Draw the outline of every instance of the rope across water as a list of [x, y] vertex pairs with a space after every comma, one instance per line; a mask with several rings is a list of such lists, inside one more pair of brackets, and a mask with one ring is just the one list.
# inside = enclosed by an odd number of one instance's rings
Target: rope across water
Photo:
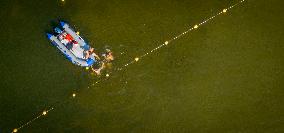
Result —
[[[233, 8], [239, 5], [245, 1], [246, 0], [242, 0], [226, 8], [221, 10], [221, 11], [210, 17], [205, 19], [201, 22], [195, 25], [194, 25], [187, 30], [175, 36], [159, 45], [151, 50], [142, 55], [136, 57], [132, 60], [125, 64], [121, 67], [117, 69], [119, 71], [127, 68], [127, 66], [128, 66], [135, 63], [139, 61], [143, 58], [149, 55], [154, 52], [155, 52], [163, 47], [168, 45], [172, 43], [176, 40], [182, 37], [190, 32], [194, 30], [196, 30], [201, 26], [207, 23], [215, 18], [220, 15], [225, 14]], [[13, 129], [12, 132], [13, 133], [17, 132], [23, 128], [24, 128], [30, 125], [35, 121], [40, 118], [47, 115], [47, 114], [55, 109], [55, 107], [59, 107], [58, 105], [66, 102], [62, 101], [62, 102], [57, 103], [57, 106], [55, 105], [48, 108], [44, 110], [40, 113], [30, 120], [24, 123], [19, 125], [19, 127]], [[91, 88], [90, 87], [100, 83], [102, 81], [100, 80], [97, 81], [89, 85], [87, 88]], [[75, 99], [77, 94], [74, 91], [70, 97]], [[111, 75], [107, 74], [104, 76], [108, 77]], [[69, 97], [67, 100], [70, 99]], [[64, 2], [64, 0], [61, 1]]]

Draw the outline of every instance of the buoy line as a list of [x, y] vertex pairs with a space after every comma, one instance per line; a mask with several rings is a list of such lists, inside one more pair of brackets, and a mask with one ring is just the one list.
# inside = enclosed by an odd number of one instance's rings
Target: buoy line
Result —
[[[151, 50], [140, 56], [135, 57], [134, 59], [125, 64], [121, 67], [117, 69], [115, 69], [119, 71], [125, 69], [126, 67], [139, 61], [146, 56], [151, 54], [151, 53], [155, 52], [161, 48], [170, 44], [175, 40], [176, 40], [182, 37], [188, 33], [194, 30], [196, 30], [201, 26], [207, 23], [212, 20], [216, 17], [222, 15], [220, 14], [225, 14], [230, 10], [240, 4], [244, 2], [246, 0], [242, 0], [232, 5], [227, 8], [222, 9], [221, 11], [214, 15], [197, 24], [194, 25], [187, 30], [168, 40], [167, 40], [161, 44]], [[56, 107], [60, 107], [54, 105], [42, 111], [32, 119], [24, 123], [19, 125], [18, 127], [13, 129], [11, 133], [15, 133], [31, 124], [38, 119], [44, 116], [47, 116], [49, 112], [53, 111], [55, 108]], [[72, 99], [76, 98], [77, 94], [76, 92], [73, 92], [69, 99], [59, 102], [55, 105], [58, 105], [64, 103], [71, 98]], [[90, 87], [100, 83], [103, 80], [99, 80], [95, 82], [88, 86], [87, 87], [87, 88], [91, 88]], [[104, 75], [109, 78], [110, 74], [109, 74]], [[62, 2], [64, 2], [66, 1], [62, 0]]]

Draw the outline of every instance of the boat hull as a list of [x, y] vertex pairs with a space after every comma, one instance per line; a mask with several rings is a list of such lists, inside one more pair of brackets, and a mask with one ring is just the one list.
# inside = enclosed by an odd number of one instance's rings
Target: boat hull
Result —
[[[60, 50], [63, 55], [65, 55], [66, 58], [74, 64], [80, 66], [85, 67], [89, 67], [93, 65], [96, 61], [95, 57], [92, 54], [88, 59], [84, 59], [81, 57], [79, 57], [74, 54], [74, 51], [71, 52], [72, 48], [70, 51], [57, 37], [58, 36], [52, 35], [54, 34], [47, 33], [47, 36], [48, 38], [55, 47]], [[64, 22], [60, 22], [61, 25], [65, 32], [66, 32], [71, 35], [76, 42], [78, 42], [78, 46], [79, 44], [84, 50], [88, 50], [88, 49], [90, 46], [78, 35], [70, 28], [68, 24]], [[81, 53], [82, 55], [84, 54], [82, 53]]]

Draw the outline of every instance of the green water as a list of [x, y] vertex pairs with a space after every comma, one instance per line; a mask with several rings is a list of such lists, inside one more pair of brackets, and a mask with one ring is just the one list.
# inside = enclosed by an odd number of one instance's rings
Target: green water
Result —
[[[45, 35], [45, 31], [50, 31], [57, 19], [66, 20], [77, 28], [83, 37], [99, 52], [103, 52], [105, 46], [110, 46], [116, 57], [113, 68], [118, 68], [134, 58], [147, 52], [195, 24], [238, 1], [235, 0], [175, 0], [137, 1], [109, 0], [105, 1], [79, 0], [65, 0], [64, 4], [57, 0], [0, 0], [1, 27], [0, 40], [0, 68], [0, 133], [6, 133], [30, 120], [39, 114], [45, 109], [55, 106], [53, 111], [19, 131], [25, 133], [93, 133], [110, 133], [115, 132], [148, 133], [202, 133], [206, 132], [221, 133], [253, 133], [257, 132], [270, 133], [284, 133], [283, 67], [284, 33], [283, 1], [250, 0], [208, 23], [196, 31], [191, 32], [182, 38], [146, 57], [122, 71], [111, 73], [110, 77], [94, 87], [86, 88], [96, 80], [87, 71], [72, 64], [63, 57], [56, 48], [51, 46]], [[75, 100], [69, 98], [74, 91], [78, 92]]]

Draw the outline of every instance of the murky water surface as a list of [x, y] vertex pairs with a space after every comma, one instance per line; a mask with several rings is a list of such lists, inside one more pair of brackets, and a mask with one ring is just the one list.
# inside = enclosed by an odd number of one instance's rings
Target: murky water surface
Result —
[[[248, 133], [253, 132], [278, 133], [283, 132], [284, 111], [283, 107], [283, 49], [283, 30], [284, 26], [283, 7], [283, 1], [269, 0], [249, 0], [226, 14], [219, 17], [171, 44], [146, 57], [122, 71], [111, 73], [110, 77], [94, 87], [86, 88], [97, 79], [83, 69], [72, 64], [63, 57], [55, 47], [51, 46], [44, 33], [50, 31], [55, 22], [59, 19], [67, 21], [75, 27], [87, 41], [101, 53], [107, 47], [111, 48], [116, 57], [113, 67], [117, 68], [154, 48], [168, 39], [172, 38], [197, 23], [238, 1], [235, 0], [151, 0], [147, 1], [103, 0], [65, 0], [64, 4], [57, 0], [1, 0], [0, 5], [1, 26], [0, 41], [1, 76], [0, 85], [0, 133], [8, 132], [40, 114], [42, 110], [55, 105], [55, 110], [19, 131], [29, 133], [66, 132], [70, 133], [107, 132], [130, 132], [134, 133], [151, 132], [175, 133], [182, 132], [215, 132]], [[74, 91], [78, 92], [76, 99], [66, 100]]]

